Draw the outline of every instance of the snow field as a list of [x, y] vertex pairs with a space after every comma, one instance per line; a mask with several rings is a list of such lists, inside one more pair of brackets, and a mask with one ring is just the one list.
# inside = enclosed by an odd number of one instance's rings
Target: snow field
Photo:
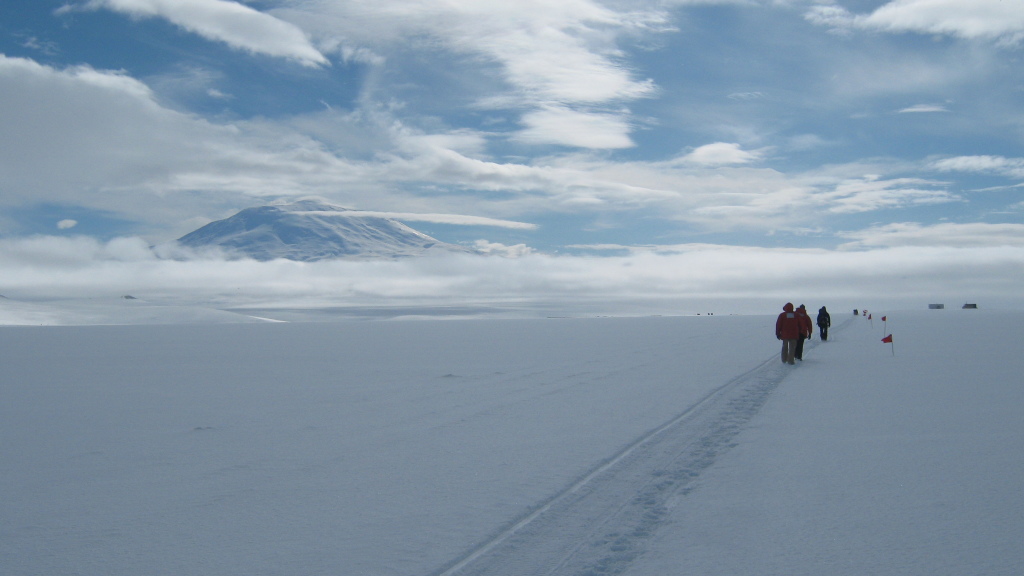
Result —
[[889, 313], [886, 333], [894, 333], [894, 349], [880, 341], [885, 334], [877, 313], [872, 321], [860, 318], [825, 343], [816, 341], [751, 424], [736, 438], [737, 445], [699, 479], [692, 494], [676, 503], [647, 553], [622, 573], [630, 576], [687, 573], [707, 575], [781, 574], [794, 575], [1008, 575], [1024, 573], [1024, 422], [1022, 418], [1024, 358], [1014, 351], [1020, 341], [1023, 316], [1017, 313], [948, 310]]
[[0, 327], [0, 358], [4, 373], [0, 410], [0, 562], [4, 574], [205, 575], [358, 575], [726, 574], [1024, 574], [1024, 493], [1023, 358], [1018, 352], [1024, 314], [948, 310], [888, 313], [894, 348], [880, 342], [883, 323], [833, 312], [833, 340], [810, 342], [800, 366], [781, 365], [772, 316], [43, 327]]
[[458, 321], [90, 327], [1, 328], [6, 379], [2, 415], [3, 521], [0, 550], [10, 574], [427, 574], [444, 566], [648, 431], [669, 420], [723, 381], [722, 363], [741, 370], [759, 363], [776, 349], [775, 342], [755, 335], [770, 332], [771, 319], [760, 317]]

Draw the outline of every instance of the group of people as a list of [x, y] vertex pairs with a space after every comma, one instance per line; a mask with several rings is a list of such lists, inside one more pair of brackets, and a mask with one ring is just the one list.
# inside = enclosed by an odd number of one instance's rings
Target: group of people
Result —
[[[802, 304], [795, 309], [793, 303], [786, 303], [783, 308], [783, 312], [778, 316], [776, 327], [776, 337], [783, 342], [781, 356], [782, 362], [791, 365], [802, 359], [804, 340], [812, 338], [813, 326], [810, 317], [807, 313], [806, 307]], [[828, 329], [830, 325], [830, 315], [823, 305], [818, 313], [816, 323], [820, 331], [820, 338], [824, 341], [828, 339]]]

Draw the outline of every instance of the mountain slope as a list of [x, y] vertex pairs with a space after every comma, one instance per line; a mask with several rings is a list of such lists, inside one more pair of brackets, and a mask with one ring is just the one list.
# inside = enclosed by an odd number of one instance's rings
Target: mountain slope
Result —
[[281, 258], [302, 261], [312, 261], [336, 258], [401, 258], [440, 252], [472, 252], [462, 247], [441, 242], [390, 218], [363, 215], [363, 213], [312, 200], [304, 200], [292, 204], [265, 206], [245, 209], [228, 218], [210, 223], [178, 239], [178, 244], [193, 249], [221, 248], [231, 255], [264, 261]]

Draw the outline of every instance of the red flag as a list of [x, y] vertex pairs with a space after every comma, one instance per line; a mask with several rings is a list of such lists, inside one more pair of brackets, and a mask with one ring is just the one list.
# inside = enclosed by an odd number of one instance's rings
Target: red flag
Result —
[[882, 315], [881, 319], [884, 323], [887, 319], [887, 316], [883, 316]]
[[885, 343], [891, 343], [893, 342], [893, 338], [892, 334], [890, 334], [882, 339], [881, 341]]
[[868, 317], [870, 321], [872, 319], [872, 315], [870, 315]]

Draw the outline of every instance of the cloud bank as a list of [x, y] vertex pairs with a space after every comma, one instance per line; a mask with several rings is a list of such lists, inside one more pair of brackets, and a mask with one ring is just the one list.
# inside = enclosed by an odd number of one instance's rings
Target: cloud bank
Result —
[[332, 261], [305, 263], [281, 260], [269, 262], [208, 260], [174, 261], [158, 259], [142, 240], [127, 238], [101, 243], [89, 238], [42, 237], [0, 241], [0, 292], [9, 297], [40, 300], [50, 298], [115, 298], [125, 293], [152, 302], [204, 304], [213, 307], [268, 307], [514, 305], [526, 310], [590, 313], [630, 310], [663, 313], [700, 311], [704, 303], [733, 301], [734, 312], [775, 312], [775, 305], [793, 298], [829, 304], [863, 306], [867, 301], [922, 305], [937, 298], [956, 301], [961, 298], [1003, 303], [1024, 272], [1024, 252], [1020, 248], [1020, 227], [962, 227], [954, 231], [961, 237], [997, 234], [1018, 240], [999, 246], [945, 245], [941, 239], [951, 232], [947, 227], [923, 230], [908, 226], [878, 230], [888, 247], [872, 250], [773, 249], [693, 245], [677, 245], [672, 252], [638, 252], [622, 257], [555, 256], [525, 253], [516, 259], [461, 255], [393, 261]]

